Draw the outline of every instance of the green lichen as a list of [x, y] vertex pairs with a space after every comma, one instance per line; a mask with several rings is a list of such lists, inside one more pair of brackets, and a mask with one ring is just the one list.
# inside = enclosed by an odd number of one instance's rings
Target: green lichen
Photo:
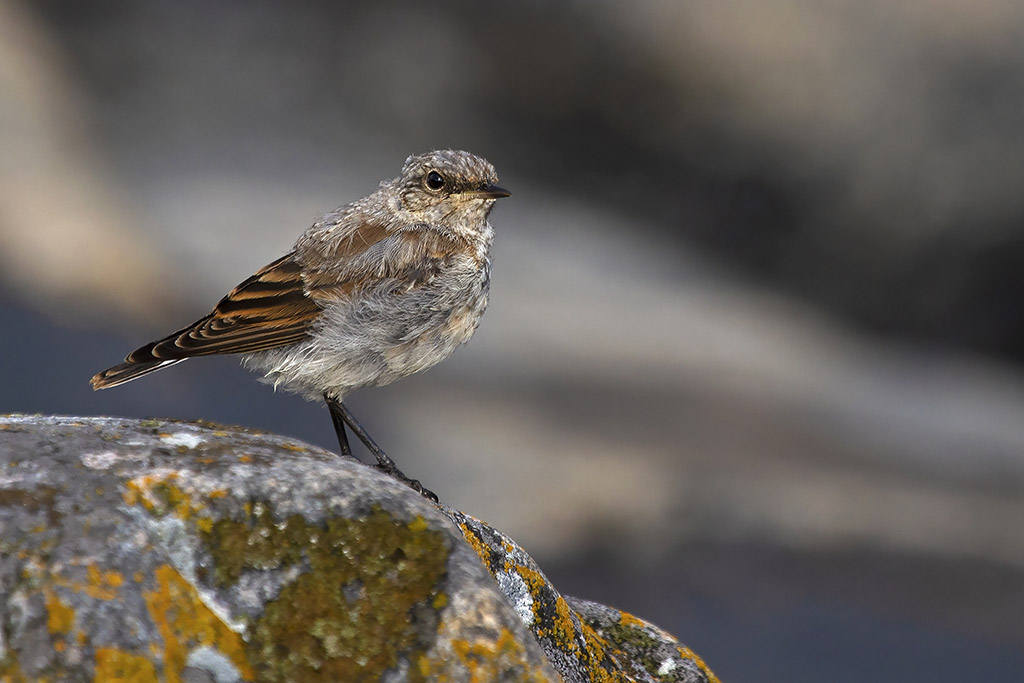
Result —
[[27, 679], [22, 672], [20, 665], [15, 652], [7, 650], [4, 656], [0, 658], [0, 683], [27, 683]]
[[319, 543], [318, 537], [322, 530], [310, 531], [308, 522], [300, 515], [292, 515], [282, 523], [276, 523], [268, 506], [260, 503], [246, 507], [252, 510], [248, 519], [239, 523], [228, 518], [215, 521], [208, 532], [202, 532], [203, 542], [214, 557], [214, 580], [222, 587], [234, 586], [245, 569], [265, 570], [282, 568], [300, 563], [305, 555], [306, 546]]
[[247, 658], [262, 680], [377, 680], [386, 671], [398, 665], [400, 656], [415, 663], [430, 646], [438, 624], [437, 600], [441, 592], [449, 546], [444, 534], [430, 529], [419, 517], [409, 524], [376, 507], [362, 518], [336, 518], [314, 525], [297, 514], [277, 521], [268, 503], [247, 505], [247, 520], [221, 519], [200, 535], [214, 560], [214, 581], [223, 587], [234, 585], [245, 571], [303, 569], [247, 628]]
[[[620, 623], [607, 627], [604, 632], [608, 640], [616, 644], [619, 648], [628, 649], [635, 654], [654, 652], [661, 643], [644, 629], [621, 622]], [[657, 670], [658, 663], [652, 660], [643, 662], [645, 669], [652, 673]]]
[[[659, 674], [663, 658], [657, 654], [664, 642], [652, 633], [644, 622], [626, 613], [622, 613], [619, 623], [605, 627], [602, 631], [602, 635], [619, 650], [627, 653], [626, 658], [639, 664], [649, 674], [657, 680], [668, 683], [677, 680], [675, 673]], [[698, 656], [687, 648], [679, 647], [676, 652], [681, 659], [687, 659], [695, 663], [710, 683], [718, 683], [718, 679]]]
[[97, 683], [158, 683], [159, 679], [154, 664], [143, 656], [119, 650], [115, 648], [99, 648], [96, 652], [96, 658], [94, 676], [93, 680]]
[[193, 502], [190, 496], [180, 487], [168, 482], [159, 482], [154, 484], [150, 490], [154, 499], [153, 513], [160, 517], [170, 512], [174, 512], [179, 518], [188, 519], [199, 505]]

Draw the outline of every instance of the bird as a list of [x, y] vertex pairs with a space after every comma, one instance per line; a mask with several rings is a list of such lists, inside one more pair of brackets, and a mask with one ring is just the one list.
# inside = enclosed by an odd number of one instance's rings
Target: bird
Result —
[[122, 362], [91, 377], [93, 390], [115, 387], [194, 357], [218, 354], [240, 354], [244, 366], [261, 374], [260, 381], [311, 400], [327, 403], [342, 455], [352, 456], [346, 425], [376, 457], [376, 467], [436, 501], [436, 495], [405, 474], [365, 431], [343, 401], [354, 390], [385, 385], [438, 364], [474, 335], [488, 302], [491, 270], [490, 249], [495, 234], [488, 217], [497, 199], [511, 196], [499, 185], [496, 170], [487, 160], [466, 151], [438, 150], [408, 157], [397, 177], [381, 182], [375, 192], [325, 214], [299, 237], [291, 250], [237, 285], [206, 315], [184, 328], [130, 352]]

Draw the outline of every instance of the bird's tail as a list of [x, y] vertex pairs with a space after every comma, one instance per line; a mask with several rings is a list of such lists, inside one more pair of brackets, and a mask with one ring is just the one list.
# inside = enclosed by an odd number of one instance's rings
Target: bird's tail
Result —
[[171, 359], [135, 362], [127, 361], [97, 374], [90, 379], [93, 390], [105, 389], [120, 385], [174, 364], [187, 360], [186, 358]]

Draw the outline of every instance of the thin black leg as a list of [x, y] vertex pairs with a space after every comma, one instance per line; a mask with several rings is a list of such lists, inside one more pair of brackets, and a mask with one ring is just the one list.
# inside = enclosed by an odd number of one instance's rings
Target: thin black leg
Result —
[[[325, 394], [325, 399], [332, 417], [342, 450], [344, 455], [349, 446], [345, 432], [345, 426], [351, 429], [354, 433], [373, 454], [377, 461], [377, 469], [401, 481], [434, 502], [439, 502], [436, 494], [422, 486], [419, 481], [408, 477], [401, 472], [397, 465], [377, 444], [370, 436], [343, 402], [332, 396]], [[350, 449], [347, 454], [351, 455]]]
[[351, 457], [352, 453], [346, 431], [344, 421], [334, 408], [334, 405], [338, 403], [333, 397], [325, 394], [324, 397], [328, 407], [336, 433], [342, 455]]

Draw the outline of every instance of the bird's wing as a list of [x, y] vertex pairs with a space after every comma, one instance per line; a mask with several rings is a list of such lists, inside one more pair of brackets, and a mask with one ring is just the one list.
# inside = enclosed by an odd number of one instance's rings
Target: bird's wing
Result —
[[291, 253], [263, 268], [240, 284], [219, 302], [210, 314], [181, 330], [137, 350], [125, 359], [129, 362], [173, 359], [202, 355], [251, 352], [273, 348], [301, 340], [322, 310], [316, 301], [307, 295], [301, 265]]
[[322, 310], [316, 299], [307, 294], [302, 267], [293, 252], [261, 269], [236, 287], [218, 303], [212, 312], [194, 323], [162, 339], [150, 343], [130, 353], [123, 363], [97, 374], [91, 380], [95, 390], [118, 385], [193, 356], [253, 352], [277, 347], [303, 340]]

